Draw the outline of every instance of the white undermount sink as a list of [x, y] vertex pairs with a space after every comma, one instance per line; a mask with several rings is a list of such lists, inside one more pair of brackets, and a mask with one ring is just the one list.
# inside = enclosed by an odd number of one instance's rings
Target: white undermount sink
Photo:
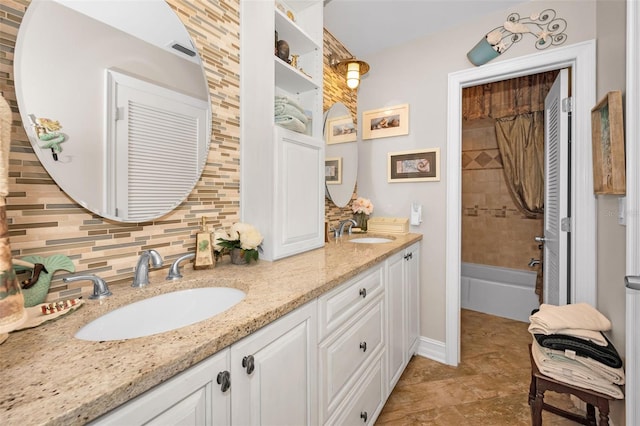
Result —
[[83, 327], [76, 333], [75, 337], [82, 340], [99, 341], [120, 340], [148, 336], [172, 330], [196, 323], [209, 318], [230, 308], [246, 297], [244, 292], [235, 288], [219, 287], [207, 287], [176, 291], [148, 298], [116, 309], [94, 320]]
[[349, 240], [350, 242], [355, 243], [375, 244], [382, 243], [392, 242], [393, 240], [389, 238], [379, 237], [360, 237], [358, 238], [354, 238]]

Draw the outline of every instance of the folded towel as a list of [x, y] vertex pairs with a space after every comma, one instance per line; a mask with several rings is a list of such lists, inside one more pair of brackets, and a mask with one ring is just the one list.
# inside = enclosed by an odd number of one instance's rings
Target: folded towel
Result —
[[274, 108], [274, 117], [283, 116], [291, 116], [296, 118], [302, 122], [303, 124], [307, 124], [308, 118], [303, 111], [301, 111], [297, 108], [289, 104], [276, 104]]
[[537, 334], [552, 335], [550, 334], [566, 335], [576, 337], [597, 344], [601, 346], [607, 346], [609, 343], [604, 337], [600, 331], [587, 330], [581, 329], [559, 329], [552, 333], [550, 333], [545, 329], [537, 326], [532, 323], [527, 330], [533, 335]]
[[538, 344], [543, 347], [561, 351], [569, 350], [575, 352], [577, 355], [591, 358], [601, 363], [613, 368], [620, 368], [623, 364], [621, 359], [614, 346], [608, 341], [603, 334], [603, 338], [607, 340], [608, 346], [602, 346], [580, 338], [572, 336], [556, 334], [550, 335], [534, 334], [534, 337]]
[[304, 111], [303, 107], [294, 100], [286, 96], [275, 96], [275, 105], [279, 105], [288, 104], [294, 107], [304, 113]]
[[541, 334], [553, 334], [564, 329], [577, 329], [599, 331], [606, 331], [611, 329], [611, 322], [603, 315], [589, 304], [585, 303], [578, 303], [560, 306], [545, 304], [541, 305], [539, 311], [533, 314], [529, 317], [532, 327], [547, 331]]
[[276, 116], [275, 119], [275, 123], [280, 126], [300, 133], [304, 133], [306, 129], [306, 125], [296, 118], [291, 116]]
[[591, 358], [577, 355], [574, 351], [569, 350], [561, 351], [543, 347], [538, 345], [539, 349], [548, 357], [552, 359], [561, 360], [570, 359], [578, 362], [589, 368], [603, 379], [615, 384], [621, 385], [625, 383], [625, 375], [623, 367], [617, 368], [610, 367]]
[[623, 399], [624, 395], [619, 386], [608, 381], [593, 373], [592, 370], [580, 363], [567, 358], [563, 360], [557, 359], [552, 359], [542, 352], [535, 339], [532, 345], [532, 356], [540, 372], [545, 375], [567, 384], [599, 392], [617, 399]]

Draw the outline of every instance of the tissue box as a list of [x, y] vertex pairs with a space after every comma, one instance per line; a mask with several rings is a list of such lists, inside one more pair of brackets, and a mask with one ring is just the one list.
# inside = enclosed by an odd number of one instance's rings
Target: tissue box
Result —
[[409, 218], [376, 217], [371, 217], [367, 223], [367, 231], [372, 233], [399, 234], [405, 234], [409, 233]]

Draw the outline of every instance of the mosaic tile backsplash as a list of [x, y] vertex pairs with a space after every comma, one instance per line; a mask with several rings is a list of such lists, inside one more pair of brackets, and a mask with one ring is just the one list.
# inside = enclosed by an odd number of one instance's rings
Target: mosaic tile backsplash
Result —
[[[16, 36], [30, 0], [0, 0], [0, 90], [11, 106], [13, 114], [12, 139], [10, 157], [10, 193], [7, 199], [8, 221], [13, 256], [38, 255], [46, 257], [57, 253], [71, 257], [77, 272], [96, 273], [111, 284], [127, 283], [131, 280], [139, 252], [154, 248], [165, 258], [165, 267], [152, 271], [151, 275], [166, 275], [166, 269], [175, 258], [194, 249], [196, 232], [204, 215], [211, 228], [226, 227], [239, 220], [240, 116], [240, 42], [239, 0], [166, 0], [189, 32], [203, 60], [212, 100], [212, 129], [211, 147], [203, 174], [192, 193], [177, 209], [160, 219], [145, 223], [125, 224], [105, 220], [88, 212], [62, 192], [41, 165], [33, 151], [23, 128], [18, 109], [14, 84], [13, 63]], [[81, 282], [67, 285], [61, 281], [65, 274], [59, 273], [53, 280], [48, 300], [90, 293], [90, 282]], [[342, 98], [340, 83], [333, 81], [329, 71], [329, 95], [325, 97], [325, 103]], [[349, 94], [348, 99], [340, 99], [355, 112], [355, 96]], [[331, 48], [346, 50], [331, 36]], [[77, 96], [71, 95], [66, 102], [82, 102]], [[328, 205], [329, 215], [340, 215]]]

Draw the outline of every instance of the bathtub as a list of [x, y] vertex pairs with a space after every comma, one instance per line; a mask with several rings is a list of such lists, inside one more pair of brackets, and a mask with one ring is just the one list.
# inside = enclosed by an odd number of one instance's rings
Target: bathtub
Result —
[[521, 321], [527, 322], [532, 310], [539, 307], [538, 297], [535, 293], [536, 271], [521, 270], [462, 262], [461, 267], [461, 307], [467, 309]]

